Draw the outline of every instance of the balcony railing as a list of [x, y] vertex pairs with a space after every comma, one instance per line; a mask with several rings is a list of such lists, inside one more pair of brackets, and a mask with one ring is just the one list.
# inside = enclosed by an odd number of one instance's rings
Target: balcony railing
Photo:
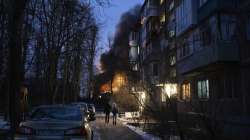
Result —
[[217, 44], [210, 46], [205, 47], [199, 50], [195, 50], [190, 54], [188, 56], [178, 60], [178, 64], [177, 64], [180, 74], [183, 74], [188, 73], [196, 69], [208, 66], [217, 62], [237, 62], [240, 60], [239, 57], [239, 48], [233, 43], [226, 42], [222, 41], [218, 41]]

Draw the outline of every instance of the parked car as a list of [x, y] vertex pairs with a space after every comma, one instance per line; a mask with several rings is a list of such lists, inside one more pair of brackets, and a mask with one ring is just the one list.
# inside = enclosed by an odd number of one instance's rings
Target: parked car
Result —
[[81, 108], [71, 105], [51, 105], [49, 106], [41, 106], [34, 109], [31, 113], [28, 120], [20, 123], [19, 127], [15, 136], [15, 140], [51, 140], [55, 139], [56, 140], [60, 139], [67, 140], [92, 140], [93, 138], [93, 132], [90, 125], [89, 126], [89, 121], [87, 121], [86, 114], [79, 109]]
[[88, 106], [89, 116], [91, 120], [95, 120], [96, 119], [95, 116], [95, 111], [96, 113], [94, 104], [88, 104]]
[[81, 107], [81, 109], [85, 111], [87, 114], [88, 110], [88, 104], [84, 102], [75, 102], [71, 104], [74, 105]]
[[95, 108], [93, 104], [88, 104], [84, 102], [75, 102], [71, 104], [74, 105], [75, 105], [80, 107], [85, 113], [86, 114], [87, 114], [89, 122], [90, 121], [94, 121], [95, 119]]

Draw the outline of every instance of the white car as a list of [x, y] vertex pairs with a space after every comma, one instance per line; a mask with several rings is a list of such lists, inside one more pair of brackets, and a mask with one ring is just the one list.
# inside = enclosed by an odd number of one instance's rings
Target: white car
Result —
[[79, 107], [67, 105], [53, 105], [49, 106], [42, 106], [37, 108], [31, 113], [30, 117], [27, 121], [21, 122], [18, 130], [15, 136], [15, 140], [92, 140], [93, 138], [93, 133], [91, 128], [84, 114], [80, 109]]

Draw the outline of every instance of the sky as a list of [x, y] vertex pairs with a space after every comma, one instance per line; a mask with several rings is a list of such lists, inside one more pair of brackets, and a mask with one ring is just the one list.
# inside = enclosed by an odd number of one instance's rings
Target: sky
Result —
[[[107, 40], [108, 36], [113, 36], [114, 32], [115, 34], [116, 25], [118, 24], [120, 17], [123, 13], [127, 11], [131, 8], [138, 4], [143, 4], [144, 0], [111, 0], [112, 5], [108, 7], [103, 9], [97, 9], [96, 12], [97, 17], [101, 17], [101, 21], [103, 25], [102, 25], [100, 33], [100, 39], [99, 46], [100, 44], [103, 49], [102, 52], [104, 52], [108, 50], [107, 43], [108, 45]], [[100, 57], [97, 57], [96, 62], [98, 66], [99, 58]]]

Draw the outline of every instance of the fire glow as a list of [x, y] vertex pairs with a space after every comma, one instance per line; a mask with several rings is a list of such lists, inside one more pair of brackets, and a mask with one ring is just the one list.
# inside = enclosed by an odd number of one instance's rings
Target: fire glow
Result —
[[100, 92], [102, 93], [106, 93], [110, 92], [111, 94], [111, 90], [113, 92], [118, 92], [122, 86], [123, 88], [124, 84], [125, 86], [127, 82], [127, 77], [125, 73], [121, 72], [116, 72], [112, 80], [112, 81], [113, 82], [109, 81], [101, 86], [100, 88]]

